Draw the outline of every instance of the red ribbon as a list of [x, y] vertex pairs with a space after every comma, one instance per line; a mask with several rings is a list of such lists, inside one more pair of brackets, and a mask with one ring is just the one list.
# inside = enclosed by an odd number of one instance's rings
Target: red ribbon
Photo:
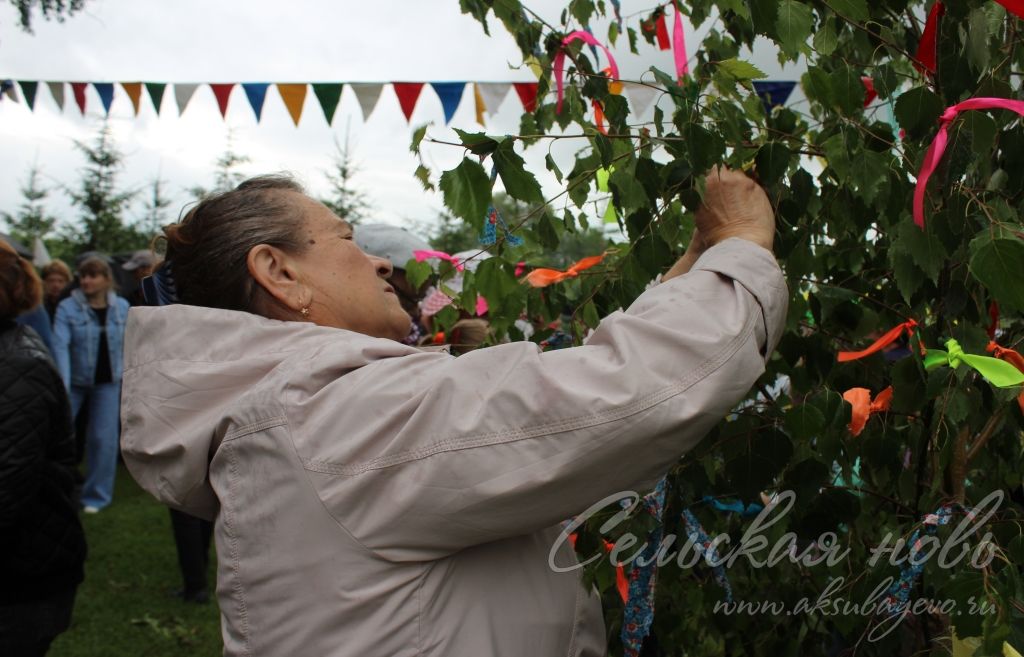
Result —
[[566, 279], [576, 277], [579, 273], [600, 263], [606, 255], [602, 254], [601, 255], [584, 258], [579, 261], [567, 270], [563, 272], [555, 269], [538, 268], [527, 274], [524, 280], [534, 287], [545, 287], [562, 281]]
[[892, 343], [901, 336], [905, 329], [910, 337], [913, 335], [914, 331], [918, 324], [912, 319], [898, 325], [876, 340], [872, 345], [865, 349], [857, 352], [843, 351], [839, 352], [837, 358], [838, 362], [846, 362], [863, 358], [882, 350], [885, 347]]
[[996, 331], [998, 329], [999, 319], [999, 307], [996, 301], [991, 301], [989, 308], [989, 316], [991, 321], [987, 331], [990, 340], [994, 340]]
[[867, 76], [862, 76], [861, 80], [865, 90], [865, 98], [863, 106], [867, 108], [878, 96], [877, 92], [874, 86], [872, 77]]
[[852, 405], [851, 421], [848, 427], [853, 436], [858, 436], [863, 430], [871, 414], [889, 410], [894, 391], [892, 386], [890, 386], [878, 393], [874, 400], [871, 400], [870, 390], [866, 388], [853, 388], [843, 393], [843, 399]]
[[927, 18], [925, 27], [915, 57], [914, 67], [920, 72], [928, 72], [934, 74], [937, 68], [937, 45], [938, 23], [945, 11], [943, 3], [938, 0], [932, 6]]
[[[993, 353], [994, 357], [1004, 360], [1016, 367], [1019, 371], [1024, 372], [1024, 356], [1012, 349], [1005, 348], [1000, 346], [991, 340], [986, 349], [989, 352]], [[1018, 403], [1023, 414], [1024, 412], [1024, 391], [1018, 397]]]
[[618, 80], [620, 76], [617, 64], [609, 49], [598, 41], [594, 36], [584, 31], [574, 31], [564, 38], [562, 42], [562, 47], [555, 56], [553, 63], [553, 69], [557, 90], [556, 113], [560, 113], [564, 95], [564, 61], [566, 56], [564, 48], [576, 40], [582, 40], [589, 45], [600, 47], [605, 53], [608, 59], [612, 80]]
[[660, 50], [669, 50], [671, 47], [664, 13], [661, 13], [656, 20], [656, 34], [658, 45]]
[[673, 50], [677, 79], [681, 79], [689, 73], [685, 41], [685, 36], [679, 8], [676, 3], [675, 12], [673, 34]]
[[917, 181], [914, 194], [913, 207], [914, 222], [923, 230], [924, 224], [924, 204], [927, 182], [941, 160], [948, 142], [948, 132], [949, 126], [956, 118], [960, 112], [970, 110], [997, 109], [1006, 109], [1024, 116], [1024, 101], [1018, 101], [1001, 98], [983, 97], [969, 99], [947, 108], [940, 118], [940, 127], [938, 133], [926, 152]]

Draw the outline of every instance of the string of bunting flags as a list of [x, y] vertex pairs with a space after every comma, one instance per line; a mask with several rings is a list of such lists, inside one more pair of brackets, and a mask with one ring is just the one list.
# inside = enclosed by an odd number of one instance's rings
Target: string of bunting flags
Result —
[[[216, 99], [221, 116], [225, 117], [236, 88], [241, 89], [258, 123], [261, 119], [265, 102], [271, 87], [275, 88], [296, 126], [302, 117], [306, 99], [311, 88], [327, 123], [331, 124], [346, 86], [355, 97], [365, 121], [375, 111], [386, 87], [391, 87], [404, 116], [410, 121], [424, 88], [429, 87], [440, 101], [446, 124], [451, 121], [470, 87], [477, 122], [483, 125], [486, 117], [495, 114], [513, 90], [525, 111], [534, 112], [538, 106], [538, 82], [345, 82], [269, 83], [261, 82], [207, 83], [45, 81], [7, 79], [0, 81], [0, 98], [25, 103], [31, 111], [35, 110], [41, 86], [45, 86], [57, 107], [63, 111], [69, 98], [73, 100], [84, 117], [88, 104], [88, 90], [91, 85], [98, 96], [104, 113], [109, 114], [119, 86], [132, 104], [134, 115], [138, 115], [143, 105], [143, 95], [148, 96], [157, 115], [162, 114], [165, 95], [172, 97], [180, 117], [200, 87], [208, 86]], [[769, 113], [774, 105], [785, 105], [796, 85], [796, 81], [753, 81], [754, 88]], [[635, 115], [643, 115], [663, 92], [654, 86], [622, 81], [620, 90], [627, 95]]]

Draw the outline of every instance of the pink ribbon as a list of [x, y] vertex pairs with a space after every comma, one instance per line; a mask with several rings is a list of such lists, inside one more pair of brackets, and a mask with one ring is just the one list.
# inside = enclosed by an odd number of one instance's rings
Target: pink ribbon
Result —
[[414, 250], [413, 254], [417, 262], [422, 262], [427, 259], [436, 258], [450, 262], [451, 262], [457, 271], [463, 271], [464, 267], [458, 258], [441, 251], [427, 250]]
[[673, 47], [677, 79], [680, 79], [689, 73], [684, 33], [681, 15], [678, 5], [675, 5], [675, 14], [673, 32]]
[[1024, 101], [1017, 101], [1001, 98], [983, 97], [969, 99], [947, 108], [940, 118], [940, 128], [934, 140], [926, 152], [917, 181], [914, 194], [913, 207], [914, 222], [920, 228], [924, 229], [924, 205], [927, 183], [940, 161], [948, 143], [948, 128], [961, 111], [991, 109], [1008, 109], [1024, 117]]
[[561, 48], [556, 55], [553, 64], [553, 69], [557, 90], [556, 113], [560, 113], [564, 95], [564, 61], [566, 56], [564, 48], [576, 40], [582, 40], [589, 45], [600, 47], [605, 53], [608, 59], [612, 80], [619, 80], [619, 71], [616, 62], [608, 48], [603, 45], [592, 35], [584, 31], [577, 30], [571, 33], [563, 39]]

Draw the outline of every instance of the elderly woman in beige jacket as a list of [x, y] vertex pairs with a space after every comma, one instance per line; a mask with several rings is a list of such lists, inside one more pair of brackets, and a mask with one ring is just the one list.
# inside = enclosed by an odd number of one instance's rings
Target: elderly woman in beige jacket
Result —
[[148, 290], [175, 305], [131, 309], [127, 330], [122, 413], [124, 458], [139, 484], [169, 505], [216, 521], [219, 599], [226, 656], [370, 656], [603, 655], [605, 635], [598, 597], [580, 585], [580, 571], [556, 572], [548, 564], [555, 543], [560, 564], [575, 559], [566, 541], [558, 541], [558, 523], [616, 491], [647, 489], [744, 396], [760, 374], [783, 329], [787, 289], [771, 250], [775, 221], [765, 194], [743, 175], [724, 171], [710, 178], [696, 238], [678, 264], [625, 311], [607, 316], [584, 346], [543, 353], [530, 342], [508, 343], [456, 357], [402, 345], [409, 319], [386, 280], [392, 264], [363, 254], [352, 240], [353, 229], [286, 179], [261, 177], [199, 204], [180, 223], [166, 228], [167, 258]]

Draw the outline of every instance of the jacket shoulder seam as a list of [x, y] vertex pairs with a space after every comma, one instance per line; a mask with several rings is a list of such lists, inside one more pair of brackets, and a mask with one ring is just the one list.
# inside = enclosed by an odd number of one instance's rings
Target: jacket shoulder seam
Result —
[[618, 407], [596, 414], [572, 417], [527, 428], [517, 428], [477, 435], [441, 440], [416, 449], [378, 457], [362, 463], [344, 464], [312, 459], [302, 459], [303, 466], [309, 470], [325, 474], [352, 476], [396, 466], [442, 453], [493, 445], [504, 444], [526, 439], [592, 427], [619, 420], [644, 411], [683, 392], [718, 369], [734, 355], [754, 330], [757, 314], [750, 313], [742, 330], [717, 353], [706, 360], [680, 380], [624, 406]]
[[275, 416], [269, 418], [249, 423], [233, 430], [226, 435], [222, 442], [228, 442], [244, 436], [259, 432], [268, 429], [288, 424], [286, 416]]

